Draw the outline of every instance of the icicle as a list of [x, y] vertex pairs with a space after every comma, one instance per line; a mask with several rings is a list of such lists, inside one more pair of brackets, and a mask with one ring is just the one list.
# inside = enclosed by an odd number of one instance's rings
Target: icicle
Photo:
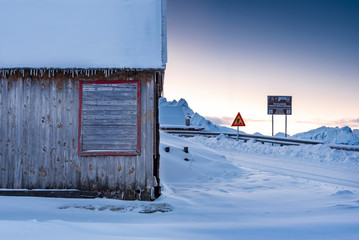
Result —
[[26, 70], [22, 69], [22, 75], [24, 79], [24, 75], [25, 71]]
[[71, 70], [72, 78], [74, 78], [74, 70], [73, 69]]

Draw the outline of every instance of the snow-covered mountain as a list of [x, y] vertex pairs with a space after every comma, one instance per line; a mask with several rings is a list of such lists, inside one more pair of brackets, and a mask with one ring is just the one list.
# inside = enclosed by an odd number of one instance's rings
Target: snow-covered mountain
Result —
[[[193, 127], [202, 128], [206, 131], [219, 132], [234, 132], [237, 130], [221, 126], [216, 125], [191, 109], [185, 99], [169, 101], [165, 98], [161, 98], [159, 107], [160, 117], [160, 123], [161, 127], [174, 127], [185, 128], [186, 119], [190, 119], [191, 125]], [[325, 126], [303, 133], [299, 133], [292, 136], [294, 138], [305, 139], [309, 139], [323, 141], [324, 143], [333, 144], [359, 145], [359, 130], [357, 129], [353, 130], [348, 126], [340, 128], [338, 127], [326, 127]], [[278, 133], [274, 136], [280, 137], [284, 137], [284, 133]]]
[[323, 143], [336, 144], [358, 145], [359, 145], [359, 134], [353, 132], [351, 128], [347, 126], [342, 128], [336, 127], [328, 127], [322, 126], [322, 127], [302, 133], [296, 134], [292, 137], [303, 139], [307, 139], [318, 140], [325, 142]]
[[237, 130], [225, 127], [216, 125], [199, 114], [194, 112], [189, 106], [186, 100], [181, 98], [179, 101], [174, 100], [168, 102], [166, 98], [161, 98], [159, 102], [159, 111], [160, 115], [159, 118], [161, 127], [179, 127], [184, 128], [185, 126], [186, 119], [190, 119], [190, 125], [193, 127], [202, 128], [206, 131], [219, 132], [233, 132]]

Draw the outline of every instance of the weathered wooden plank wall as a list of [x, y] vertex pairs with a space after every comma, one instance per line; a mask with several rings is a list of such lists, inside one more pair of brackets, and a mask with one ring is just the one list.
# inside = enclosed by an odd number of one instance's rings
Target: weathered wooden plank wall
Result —
[[[113, 75], [109, 77], [87, 76], [78, 76], [74, 78], [68, 75], [56, 74], [52, 77], [39, 76], [35, 77], [30, 75], [1, 78], [0, 97], [0, 187], [11, 189], [68, 189], [95, 190], [101, 192], [106, 196], [129, 199], [140, 198], [149, 199], [151, 190], [154, 185], [153, 169], [154, 129], [154, 102], [155, 72], [147, 71]], [[98, 81], [139, 80], [141, 85], [141, 154], [137, 156], [78, 156], [79, 101], [79, 80]]]

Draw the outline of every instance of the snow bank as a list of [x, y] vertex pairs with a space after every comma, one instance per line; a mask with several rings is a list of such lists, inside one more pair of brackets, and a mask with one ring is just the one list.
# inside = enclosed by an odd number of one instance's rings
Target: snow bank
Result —
[[111, 68], [164, 69], [166, 62], [166, 50], [165, 1], [159, 0], [110, 0], [104, 1], [96, 0], [0, 0], [1, 13], [0, 18], [1, 35], [0, 40], [0, 68]]
[[355, 145], [359, 145], [359, 134], [356, 133], [352, 131], [350, 127], [344, 127], [340, 128], [336, 127], [335, 128], [329, 127], [323, 127], [325, 126], [318, 128], [307, 132], [296, 134], [292, 137], [296, 138], [305, 139], [319, 140], [329, 144], [338, 144]]
[[185, 127], [185, 122], [188, 117], [191, 122], [191, 126], [196, 127], [202, 128], [206, 131], [219, 132], [232, 132], [236, 130], [221, 126], [217, 126], [210, 121], [206, 119], [199, 114], [194, 112], [189, 106], [185, 99], [181, 99], [177, 102], [177, 100], [169, 101], [165, 98], [161, 98], [159, 103], [160, 123], [161, 127], [175, 126], [178, 127]]
[[227, 151], [238, 152], [242, 154], [260, 155], [267, 156], [284, 156], [287, 158], [298, 158], [303, 159], [304, 162], [308, 161], [325, 162], [355, 164], [359, 164], [359, 152], [353, 152], [331, 149], [329, 145], [324, 144], [312, 145], [288, 146], [273, 146], [270, 144], [263, 144], [258, 142], [250, 141], [246, 143], [229, 138], [224, 135], [220, 135], [217, 137], [209, 138], [198, 136], [191, 138], [191, 141], [203, 144], [211, 148], [222, 151]]
[[[183, 183], [206, 182], [216, 181], [240, 176], [242, 170], [232, 165], [224, 156], [208, 149], [204, 149], [202, 145], [193, 142], [183, 138], [179, 138], [168, 134], [162, 133], [161, 136], [161, 158], [164, 159], [161, 163], [160, 174], [161, 172], [161, 181], [168, 183]], [[184, 147], [189, 147], [189, 152], [187, 153], [183, 151]], [[169, 152], [162, 151], [166, 147], [171, 147]]]

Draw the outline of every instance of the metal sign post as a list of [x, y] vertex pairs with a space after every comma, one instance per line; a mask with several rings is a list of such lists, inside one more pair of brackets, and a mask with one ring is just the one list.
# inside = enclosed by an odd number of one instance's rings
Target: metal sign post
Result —
[[287, 114], [285, 114], [285, 137], [287, 137]]
[[[272, 114], [272, 138], [274, 135], [274, 114]], [[273, 142], [272, 145], [273, 146], [274, 146]]]
[[272, 116], [272, 136], [274, 136], [274, 115], [285, 115], [285, 137], [287, 137], [287, 115], [291, 115], [292, 113], [292, 96], [267, 96], [268, 115], [269, 114], [273, 115]]

